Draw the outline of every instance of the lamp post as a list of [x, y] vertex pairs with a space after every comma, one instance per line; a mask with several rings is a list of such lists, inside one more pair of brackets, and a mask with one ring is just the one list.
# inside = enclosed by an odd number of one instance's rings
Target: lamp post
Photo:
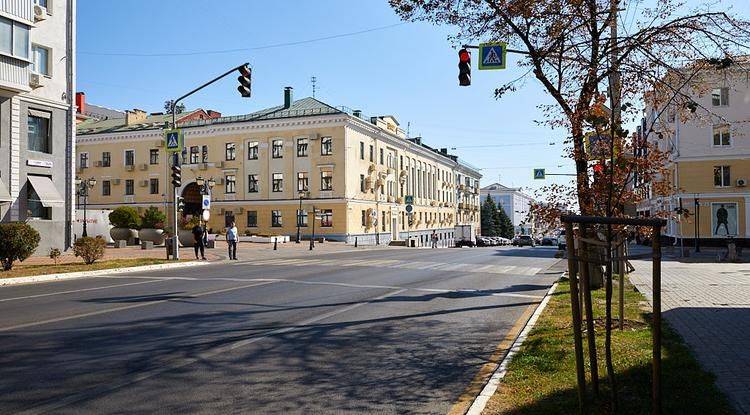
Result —
[[76, 183], [78, 187], [78, 196], [83, 197], [83, 201], [84, 209], [83, 208], [84, 218], [82, 236], [87, 238], [87, 201], [89, 193], [89, 189], [93, 188], [96, 184], [96, 180], [92, 177], [93, 178], [86, 179], [76, 178]]
[[696, 194], [694, 195], [695, 213], [696, 216], [695, 221], [695, 230], [694, 234], [695, 238], [695, 251], [696, 253], [700, 252], [699, 240], [700, 236], [699, 237], [700, 207], [700, 201]]
[[302, 204], [305, 193], [304, 191], [300, 191], [298, 192], [299, 200], [299, 208], [297, 214], [297, 232], [296, 243], [301, 243], [301, 224], [303, 215], [302, 208]]

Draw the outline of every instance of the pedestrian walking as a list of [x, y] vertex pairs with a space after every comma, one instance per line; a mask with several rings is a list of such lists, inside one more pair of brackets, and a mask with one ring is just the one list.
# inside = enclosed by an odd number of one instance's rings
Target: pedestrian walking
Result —
[[200, 259], [206, 260], [205, 255], [205, 233], [203, 227], [197, 224], [192, 229], [192, 233], [194, 240], [194, 247], [195, 255], [196, 259], [199, 259], [199, 252], [200, 254]]
[[237, 260], [237, 256], [236, 252], [237, 250], [238, 234], [238, 230], [235, 224], [235, 222], [231, 222], [229, 227], [227, 227], [226, 237], [228, 245], [229, 260]]
[[436, 231], [433, 230], [431, 237], [431, 247], [434, 248], [432, 249], [437, 248], [438, 242], [438, 236], [436, 232]]

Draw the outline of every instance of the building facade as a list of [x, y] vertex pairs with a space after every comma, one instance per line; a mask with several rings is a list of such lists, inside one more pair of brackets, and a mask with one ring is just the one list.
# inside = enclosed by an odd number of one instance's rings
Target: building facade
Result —
[[75, 21], [75, 1], [17, 0], [0, 3], [0, 97], [0, 127], [3, 132], [0, 144], [0, 193], [0, 216], [3, 222], [25, 221], [39, 231], [41, 239], [36, 255], [47, 255], [50, 248], [68, 249], [71, 242], [71, 225], [74, 215], [73, 165], [75, 125], [74, 121]]
[[[443, 239], [451, 239], [455, 224], [479, 223], [478, 171], [443, 150], [432, 149], [421, 142], [421, 138], [407, 138], [393, 116], [364, 118], [360, 112], [338, 109], [311, 98], [293, 100], [291, 88], [286, 88], [283, 105], [245, 115], [182, 121], [177, 124], [184, 132], [185, 150], [182, 154], [182, 186], [176, 190], [185, 200], [184, 216], [201, 213], [201, 194], [195, 178], [214, 179], [209, 227], [217, 231], [233, 220], [244, 235], [288, 235], [296, 239], [298, 222], [302, 238], [310, 238], [315, 226], [315, 235], [350, 243], [371, 244], [411, 238], [425, 245], [433, 230]], [[78, 157], [89, 161], [83, 176], [96, 178], [97, 184], [89, 199], [91, 208], [108, 209], [126, 205], [142, 208], [153, 206], [169, 210], [171, 199], [166, 192], [170, 183], [162, 136], [163, 123], [119, 120], [118, 125], [108, 122], [87, 121], [80, 123]], [[414, 197], [411, 221], [405, 210], [406, 195]]]
[[515, 233], [535, 235], [535, 223], [530, 217], [530, 209], [533, 199], [529, 196], [522, 192], [520, 188], [513, 188], [507, 187], [499, 183], [494, 183], [480, 189], [481, 198], [485, 198], [489, 195], [494, 201], [498, 208], [502, 208], [513, 224]]
[[750, 193], [747, 186], [750, 179], [750, 124], [747, 119], [750, 112], [750, 86], [746, 71], [736, 65], [724, 70], [706, 70], [701, 77], [702, 89], [683, 89], [698, 106], [697, 113], [686, 119], [673, 111], [665, 111], [658, 118], [656, 110], [648, 110], [641, 129], [653, 123], [655, 133], [649, 134], [649, 140], [658, 144], [661, 151], [668, 152], [672, 189], [672, 194], [666, 197], [654, 197], [648, 183], [642, 185], [648, 199], [637, 207], [640, 216], [654, 215], [658, 211], [677, 212], [681, 206], [689, 214], [676, 216], [669, 220], [664, 234], [673, 238], [676, 243], [682, 242], [685, 246], [692, 245], [696, 237], [705, 245], [724, 245], [728, 237], [736, 238], [741, 244], [747, 244], [750, 239]]

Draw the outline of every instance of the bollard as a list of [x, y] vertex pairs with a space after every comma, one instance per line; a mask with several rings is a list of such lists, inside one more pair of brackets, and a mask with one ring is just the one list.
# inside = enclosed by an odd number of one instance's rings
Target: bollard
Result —
[[355, 248], [358, 247], [358, 239], [359, 238], [355, 237], [355, 242], [354, 246]]
[[278, 239], [276, 238], [274, 238], [274, 245], [273, 250], [277, 250], [277, 245]]

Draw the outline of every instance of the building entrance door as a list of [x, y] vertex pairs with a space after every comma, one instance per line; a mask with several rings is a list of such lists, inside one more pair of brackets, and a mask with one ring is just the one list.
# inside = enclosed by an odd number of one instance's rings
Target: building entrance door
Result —
[[395, 214], [394, 216], [393, 214], [391, 227], [392, 235], [392, 240], [397, 240], [399, 239], [398, 228], [398, 218]]

